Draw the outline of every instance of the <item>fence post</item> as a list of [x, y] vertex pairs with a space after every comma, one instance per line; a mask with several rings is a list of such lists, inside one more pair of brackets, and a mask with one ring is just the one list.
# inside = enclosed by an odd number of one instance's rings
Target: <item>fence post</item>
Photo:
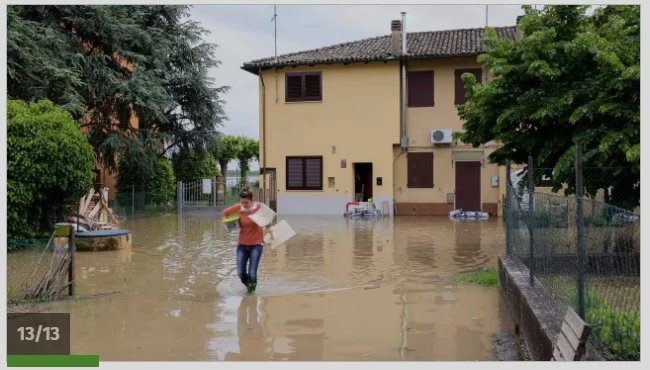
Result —
[[76, 250], [75, 231], [75, 227], [71, 225], [69, 229], [68, 244], [68, 248], [70, 255], [70, 261], [68, 275], [68, 280], [69, 284], [68, 289], [69, 296], [74, 296], [75, 292], [75, 258]]
[[511, 224], [510, 222], [511, 216], [510, 212], [511, 206], [511, 191], [510, 186], [511, 168], [511, 164], [509, 160], [506, 163], [506, 176], [505, 180], [506, 188], [505, 205], [504, 203], [505, 209], [506, 233], [506, 254], [511, 256], [512, 252], [511, 228]]
[[576, 198], [577, 204], [576, 211], [577, 233], [577, 246], [578, 268], [577, 291], [578, 289], [578, 313], [584, 320], [585, 316], [584, 290], [586, 277], [586, 246], [584, 236], [584, 221], [583, 198], [584, 189], [583, 182], [582, 148], [579, 144], [576, 148], [575, 162], [576, 180]]
[[183, 185], [182, 181], [178, 181], [177, 184], [177, 209], [179, 212], [182, 208], [183, 190]]
[[212, 189], [214, 206], [216, 209], [217, 205], [217, 194], [218, 194], [216, 189], [217, 185], [217, 179], [216, 177], [212, 179], [212, 185], [213, 183]]
[[534, 216], [534, 174], [533, 159], [531, 155], [529, 155], [528, 160], [528, 170], [529, 190], [528, 188], [529, 196], [528, 202], [529, 204], [528, 208], [529, 216], [529, 220], [528, 224], [529, 229], [530, 267], [530, 285], [533, 286], [534, 284], [535, 269], [534, 236], [535, 219]]

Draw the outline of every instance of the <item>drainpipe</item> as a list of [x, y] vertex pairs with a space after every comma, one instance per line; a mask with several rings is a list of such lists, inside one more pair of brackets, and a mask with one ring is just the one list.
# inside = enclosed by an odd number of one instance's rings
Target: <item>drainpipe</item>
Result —
[[262, 166], [263, 170], [262, 183], [262, 191], [263, 203], [267, 202], [266, 201], [266, 105], [265, 86], [261, 70], [261, 67], [258, 71], [261, 84], [262, 88], [262, 125]]
[[405, 58], [407, 53], [407, 37], [405, 25], [406, 17], [406, 12], [401, 12], [402, 47], [401, 70], [401, 128], [402, 128], [400, 144], [403, 151], [408, 149], [408, 140], [406, 126], [407, 128], [407, 83], [406, 60]]

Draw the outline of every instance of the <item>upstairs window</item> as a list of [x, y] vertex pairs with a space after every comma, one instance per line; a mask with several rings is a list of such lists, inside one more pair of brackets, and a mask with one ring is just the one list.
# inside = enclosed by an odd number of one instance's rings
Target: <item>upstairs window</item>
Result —
[[479, 83], [482, 83], [482, 69], [478, 68], [473, 69], [459, 69], [455, 70], [455, 105], [463, 104], [467, 101], [466, 92], [461, 76], [465, 73], [471, 73], [475, 75], [476, 79]]
[[408, 107], [434, 107], [434, 71], [411, 71], [407, 73]]
[[306, 72], [302, 73], [286, 73], [285, 94], [285, 102], [315, 102], [322, 101], [322, 79], [321, 72]]

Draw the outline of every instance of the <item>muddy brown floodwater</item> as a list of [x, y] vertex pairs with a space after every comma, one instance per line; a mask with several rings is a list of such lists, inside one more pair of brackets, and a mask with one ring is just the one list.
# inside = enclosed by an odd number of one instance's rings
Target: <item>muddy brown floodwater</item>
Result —
[[[496, 267], [496, 257], [503, 252], [503, 223], [499, 220], [476, 222], [454, 222], [445, 218], [403, 217], [378, 220], [347, 220], [341, 217], [286, 217], [298, 235], [277, 250], [266, 249], [261, 260], [257, 293], [249, 297], [236, 275], [233, 242], [214, 216], [184, 214], [133, 220], [126, 225], [133, 231], [133, 250], [77, 254], [77, 294], [82, 298], [55, 302], [44, 307], [49, 312], [71, 312], [73, 354], [97, 354], [105, 361], [226, 360], [494, 360], [493, 335], [497, 332], [512, 329], [513, 325], [497, 288], [454, 283], [449, 279], [453, 274], [481, 267]], [[117, 293], [88, 299], [82, 297], [112, 292]]]

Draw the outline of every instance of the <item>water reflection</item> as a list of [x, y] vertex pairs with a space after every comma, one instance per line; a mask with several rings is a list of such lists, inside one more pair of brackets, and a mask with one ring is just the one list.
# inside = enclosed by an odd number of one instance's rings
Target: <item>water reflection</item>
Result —
[[485, 265], [491, 258], [482, 250], [482, 238], [484, 223], [485, 221], [453, 221], [454, 228], [453, 233], [455, 236], [455, 253], [454, 260], [457, 267], [462, 270], [465, 270]]
[[117, 291], [116, 295], [55, 303], [47, 310], [72, 313], [73, 319], [73, 353], [96, 353], [108, 360], [492, 360], [490, 336], [509, 324], [496, 289], [450, 283], [449, 277], [456, 272], [496, 263], [503, 238], [501, 224], [495, 220], [479, 223], [455, 223], [445, 218], [414, 217], [374, 220], [347, 220], [341, 217], [286, 217], [298, 234], [285, 245], [274, 250], [265, 249], [260, 266], [258, 291], [250, 297], [235, 275], [235, 246], [213, 215], [185, 215], [181, 217], [167, 216], [133, 220], [128, 227], [133, 231], [133, 250], [98, 253], [79, 253], [77, 260], [80, 294], [87, 295]]
[[237, 324], [238, 352], [228, 352], [225, 356], [224, 360], [268, 360], [268, 356], [264, 356], [265, 352], [265, 338], [260, 319], [260, 315], [258, 311], [258, 298], [254, 296], [241, 297], [241, 301], [237, 311]]
[[376, 224], [375, 224], [374, 220], [352, 220], [350, 221], [358, 224], [354, 225], [351, 225], [353, 238], [352, 243], [352, 279], [357, 280], [362, 276], [368, 276], [372, 271], [376, 271], [373, 260], [374, 256], [374, 232]]

